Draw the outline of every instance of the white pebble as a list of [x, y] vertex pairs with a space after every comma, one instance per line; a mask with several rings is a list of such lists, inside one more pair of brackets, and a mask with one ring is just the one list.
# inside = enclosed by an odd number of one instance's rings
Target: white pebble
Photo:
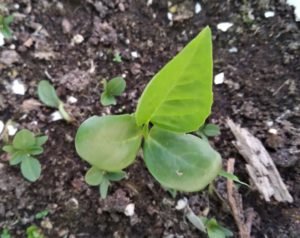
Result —
[[227, 22], [221, 22], [223, 23], [219, 23], [217, 26], [217, 29], [222, 30], [220, 31], [226, 32], [229, 28], [233, 26], [233, 23]]
[[17, 11], [20, 7], [20, 5], [16, 3], [15, 5], [14, 3], [14, 7]]
[[0, 136], [4, 128], [4, 124], [0, 119]]
[[153, 1], [154, 0], [148, 0], [147, 2], [147, 6], [148, 6], [152, 5]]
[[275, 16], [275, 12], [271, 11], [266, 11], [264, 14], [265, 18], [275, 17], [273, 16]]
[[287, 4], [288, 4], [294, 7], [294, 13], [296, 17], [296, 21], [300, 21], [300, 1], [298, 0], [287, 0]]
[[131, 51], [131, 56], [134, 58], [138, 58], [139, 56], [138, 52], [137, 51], [133, 51], [132, 53]]
[[51, 122], [56, 121], [64, 119], [63, 118], [60, 112], [58, 111], [53, 112], [50, 116], [50, 121], [53, 121]]
[[5, 43], [4, 37], [2, 33], [0, 31], [0, 47], [4, 45]]
[[9, 124], [8, 126], [7, 124], [7, 129], [9, 136], [14, 136], [16, 133], [18, 129], [17, 128], [15, 125]]
[[274, 122], [272, 121], [267, 121], [266, 124], [269, 128], [270, 127], [274, 125]]
[[127, 205], [124, 211], [124, 214], [127, 216], [133, 216], [134, 215], [135, 205], [134, 203], [131, 203]]
[[225, 76], [223, 72], [221, 73], [220, 73], [216, 75], [215, 75], [214, 79], [214, 83], [217, 85], [222, 84], [224, 82], [225, 78]]
[[173, 14], [169, 12], [168, 11], [167, 16], [168, 20], [171, 21], [173, 20]]
[[80, 34], [76, 34], [72, 39], [72, 43], [79, 44], [80, 44], [84, 41], [84, 37]]
[[18, 80], [17, 79], [13, 81], [11, 88], [13, 93], [16, 94], [20, 95], [24, 95], [26, 91], [26, 88], [24, 84]]
[[11, 44], [9, 47], [9, 49], [13, 50], [17, 49], [16, 48], [15, 44]]
[[186, 198], [184, 198], [179, 200], [178, 199], [175, 209], [177, 210], [181, 210], [185, 208], [187, 206], [188, 202]]
[[195, 13], [198, 14], [201, 12], [202, 8], [199, 2], [198, 1], [195, 5]]
[[273, 128], [271, 128], [267, 131], [271, 134], [277, 135], [278, 133], [277, 129]]
[[231, 53], [237, 53], [238, 51], [239, 50], [235, 47], [233, 47], [229, 49], [228, 52]]
[[77, 103], [78, 99], [72, 96], [68, 96], [67, 101], [68, 103], [73, 104]]
[[124, 73], [122, 75], [123, 78], [126, 78], [127, 75]]

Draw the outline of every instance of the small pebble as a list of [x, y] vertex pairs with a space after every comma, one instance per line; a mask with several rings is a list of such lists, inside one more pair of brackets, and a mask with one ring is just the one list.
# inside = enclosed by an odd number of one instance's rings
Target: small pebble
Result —
[[134, 215], [135, 205], [134, 203], [132, 203], [128, 204], [125, 208], [124, 213], [126, 216], [133, 216]]
[[138, 52], [137, 51], [133, 51], [132, 53], [131, 51], [131, 56], [134, 58], [138, 58], [139, 56]]
[[222, 84], [224, 82], [225, 78], [225, 76], [223, 72], [221, 73], [220, 73], [216, 75], [215, 75], [214, 79], [214, 83], [217, 85]]
[[296, 17], [296, 21], [300, 21], [300, 1], [298, 0], [287, 0], [287, 4], [288, 4], [294, 7], [294, 13]]
[[5, 43], [4, 37], [2, 33], [0, 31], [0, 47], [4, 45]]
[[73, 37], [72, 42], [74, 44], [81, 44], [84, 40], [84, 38], [81, 34], [77, 34]]
[[168, 20], [171, 21], [173, 20], [173, 14], [169, 12], [168, 11], [167, 16]]
[[198, 14], [201, 12], [202, 8], [199, 2], [198, 1], [195, 5], [195, 13]]
[[60, 112], [58, 111], [53, 112], [50, 116], [50, 120], [51, 122], [56, 121], [64, 119], [63, 118]]
[[24, 84], [18, 80], [17, 79], [13, 81], [11, 88], [13, 93], [16, 94], [20, 95], [24, 95], [26, 91], [26, 88]]
[[230, 53], [237, 53], [238, 51], [239, 50], [235, 47], [231, 47], [228, 51]]
[[4, 128], [4, 124], [0, 119], [0, 136]]
[[178, 199], [175, 209], [177, 210], [181, 210], [185, 208], [188, 204], [188, 202], [186, 198], [184, 198], [179, 200]]
[[272, 121], [267, 121], [266, 124], [269, 128], [270, 127], [274, 125], [274, 122]]
[[275, 16], [275, 12], [271, 11], [266, 11], [264, 14], [265, 18], [275, 17], [273, 16]]
[[9, 124], [11, 125], [7, 125], [7, 128], [9, 136], [14, 136], [16, 133], [18, 129], [17, 128], [15, 125]]
[[277, 129], [273, 128], [271, 128], [267, 131], [271, 134], [277, 135], [278, 133]]
[[147, 2], [147, 6], [148, 6], [152, 5], [153, 1], [154, 0], [148, 0]]
[[13, 50], [17, 49], [16, 48], [15, 44], [11, 44], [9, 47], [9, 49]]
[[50, 220], [48, 219], [46, 219], [41, 222], [41, 227], [42, 227], [49, 230], [53, 229], [53, 226]]
[[67, 98], [67, 102], [71, 104], [73, 104], [77, 103], [78, 99], [72, 96], [70, 96]]
[[225, 32], [234, 25], [232, 24], [234, 23], [226, 22], [221, 22], [223, 23], [219, 23], [217, 26], [217, 30], [218, 29], [222, 31]]

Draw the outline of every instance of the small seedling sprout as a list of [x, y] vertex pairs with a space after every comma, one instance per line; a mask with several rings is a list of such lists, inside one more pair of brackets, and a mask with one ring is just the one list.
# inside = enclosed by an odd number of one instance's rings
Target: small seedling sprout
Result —
[[14, 16], [10, 15], [6, 17], [5, 17], [1, 15], [0, 16], [0, 31], [4, 37], [4, 38], [8, 38], [8, 39], [12, 37], [12, 32], [9, 26], [13, 21], [13, 17]]
[[43, 80], [39, 82], [38, 87], [38, 96], [41, 101], [46, 105], [49, 107], [58, 109], [62, 117], [68, 122], [72, 122], [73, 120], [71, 116], [67, 113], [64, 107], [64, 103], [60, 100], [56, 93], [55, 88], [48, 82], [50, 81]]
[[105, 79], [103, 83], [104, 85], [104, 89], [101, 95], [101, 103], [103, 106], [114, 105], [116, 104], [116, 96], [120, 96], [124, 91], [126, 87], [126, 81], [121, 77], [116, 77], [108, 81], [108, 83]]

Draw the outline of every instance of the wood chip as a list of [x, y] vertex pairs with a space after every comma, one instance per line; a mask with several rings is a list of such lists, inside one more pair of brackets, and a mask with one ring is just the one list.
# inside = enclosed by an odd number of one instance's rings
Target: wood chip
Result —
[[248, 173], [255, 185], [258, 190], [262, 195], [267, 202], [271, 202], [271, 197], [280, 202], [288, 202], [292, 203], [293, 199], [289, 192], [280, 175], [272, 159], [260, 140], [255, 137], [247, 130], [234, 123], [231, 119], [227, 119], [227, 123], [231, 130], [235, 136], [236, 140], [235, 145], [240, 154], [243, 156], [247, 163], [246, 166]]

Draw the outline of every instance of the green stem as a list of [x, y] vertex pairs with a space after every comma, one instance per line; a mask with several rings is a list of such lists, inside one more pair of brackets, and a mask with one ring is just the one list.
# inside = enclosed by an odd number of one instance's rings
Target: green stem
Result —
[[71, 122], [72, 120], [71, 116], [66, 112], [64, 108], [64, 105], [61, 101], [58, 108], [59, 110], [59, 111], [62, 116], [67, 122]]

